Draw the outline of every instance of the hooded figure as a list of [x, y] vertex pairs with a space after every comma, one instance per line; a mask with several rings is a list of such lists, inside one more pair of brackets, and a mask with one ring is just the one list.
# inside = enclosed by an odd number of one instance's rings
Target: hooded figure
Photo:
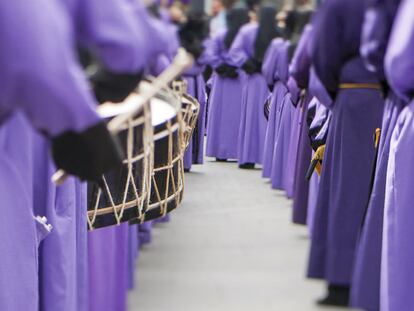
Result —
[[243, 8], [237, 8], [229, 11], [227, 18], [228, 29], [220, 33], [212, 39], [212, 43], [210, 48], [211, 60], [210, 64], [215, 70], [212, 87], [209, 100], [209, 114], [207, 130], [207, 135], [206, 156], [215, 157], [219, 160], [237, 159], [237, 155], [238, 145], [237, 145], [240, 122], [242, 94], [244, 83], [246, 78], [244, 73], [234, 66], [229, 65], [229, 50], [239, 31], [242, 26], [249, 22], [248, 11]]
[[[308, 135], [308, 126], [307, 124], [308, 106], [314, 95], [308, 89], [311, 71], [310, 49], [311, 43], [314, 39], [312, 31], [312, 26], [308, 25], [304, 30], [293, 58], [290, 69], [292, 77], [296, 80], [303, 93], [297, 105], [296, 112], [299, 116], [299, 121], [292, 130], [292, 136], [295, 131], [298, 143], [295, 151], [296, 156], [295, 166], [293, 170], [293, 177], [291, 181], [294, 202], [293, 207], [293, 215], [292, 219], [295, 224], [307, 224], [308, 199], [309, 183], [306, 179], [306, 173], [308, 169], [311, 158], [312, 151]], [[295, 156], [291, 155], [289, 158], [293, 159]]]
[[[38, 245], [53, 229], [47, 225], [47, 219], [36, 217], [45, 215], [33, 212], [35, 197], [40, 187], [46, 187], [51, 184], [50, 175], [45, 179], [37, 179], [34, 173], [39, 168], [49, 165], [49, 153], [47, 160], [36, 158], [37, 141], [48, 139], [48, 150], [52, 149], [57, 166], [68, 172], [89, 180], [99, 180], [101, 175], [114, 165], [119, 165], [120, 160], [106, 127], [95, 112], [95, 100], [88, 91], [88, 84], [76, 59], [73, 48], [72, 26], [67, 17], [55, 1], [43, 0], [32, 2], [18, 0], [0, 3], [0, 17], [2, 21], [0, 37], [3, 44], [0, 53], [1, 79], [0, 92], [0, 158], [0, 193], [2, 207], [0, 252], [3, 254], [0, 266], [1, 282], [0, 310], [43, 310], [42, 304], [39, 300], [38, 257]], [[66, 279], [60, 279], [56, 284], [59, 289], [60, 298], [69, 300], [79, 293], [74, 290], [66, 291]], [[73, 184], [76, 180], [71, 177], [65, 183]], [[70, 268], [63, 263], [58, 269]], [[34, 128], [43, 133], [43, 137], [34, 131]], [[55, 223], [58, 231], [60, 223]], [[72, 248], [72, 242], [66, 246]], [[76, 276], [77, 270], [71, 270]]]
[[276, 21], [276, 8], [269, 6], [265, 6], [260, 9], [259, 18], [259, 24], [255, 23], [251, 23], [241, 28], [230, 50], [231, 65], [242, 68], [246, 73], [248, 77], [243, 91], [242, 100], [242, 109], [238, 145], [238, 160], [241, 168], [253, 168], [255, 164], [261, 164], [263, 160], [263, 155], [264, 141], [266, 130], [266, 120], [263, 112], [263, 108], [266, 100], [269, 95], [269, 90], [266, 81], [261, 72], [262, 63], [267, 49], [273, 39], [278, 36]]
[[[271, 108], [270, 109], [265, 138], [263, 166], [263, 177], [270, 178], [274, 165], [278, 167], [278, 173], [280, 166], [283, 167], [285, 163], [279, 163], [280, 158], [274, 154], [279, 151], [286, 153], [288, 148], [282, 148], [283, 142], [288, 142], [288, 138], [280, 137], [279, 134], [285, 135], [282, 123], [282, 117], [285, 105], [286, 104], [292, 105], [291, 98], [287, 85], [289, 74], [289, 68], [288, 51], [290, 44], [281, 38], [278, 38], [273, 40], [266, 54], [262, 68], [263, 73], [269, 88], [272, 92], [269, 98]], [[278, 158], [278, 161], [274, 163], [274, 157]], [[277, 144], [281, 147], [275, 149]], [[284, 156], [283, 159], [288, 160]]]
[[409, 310], [414, 310], [414, 299], [412, 292], [414, 277], [413, 261], [414, 255], [412, 239], [413, 235], [413, 193], [412, 189], [414, 168], [412, 162], [414, 129], [414, 106], [413, 102], [414, 88], [413, 71], [414, 65], [412, 55], [414, 44], [414, 0], [403, 0], [400, 5], [394, 23], [385, 58], [385, 70], [387, 79], [392, 90], [400, 98], [410, 100], [410, 104], [402, 110], [396, 122], [391, 137], [390, 147], [385, 188], [385, 203], [382, 241], [381, 284], [380, 306], [382, 311]]
[[[371, 168], [375, 155], [375, 147], [372, 138], [376, 130], [381, 124], [383, 105], [379, 81], [375, 75], [367, 70], [359, 53], [364, 9], [364, 3], [359, 0], [328, 0], [321, 8], [316, 19], [315, 28], [315, 41], [313, 45], [312, 59], [318, 76], [333, 100], [332, 114], [323, 163], [317, 204], [314, 218], [315, 222], [312, 236], [308, 276], [314, 278], [325, 279], [329, 286], [329, 295], [318, 302], [324, 305], [348, 305], [352, 272], [358, 235], [369, 194], [369, 187], [371, 176]], [[332, 44], [332, 38], [336, 38], [335, 44]]]
[[365, 13], [361, 50], [362, 55], [369, 69], [377, 74], [378, 78], [382, 81], [384, 95], [386, 98], [381, 128], [381, 134], [373, 179], [372, 191], [360, 235], [358, 249], [356, 254], [352, 284], [351, 306], [370, 310], [380, 310], [380, 284], [384, 205], [386, 188], [386, 178], [392, 133], [397, 123], [398, 116], [405, 105], [405, 101], [395, 94], [394, 90], [387, 85], [384, 72], [384, 60], [391, 30], [400, 0], [383, 0], [381, 1], [370, 1]]
[[[127, 266], [124, 259], [126, 248], [128, 224], [113, 228], [107, 228], [88, 233], [86, 221], [87, 197], [86, 185], [76, 181], [66, 182], [58, 188], [47, 183], [48, 177], [54, 169], [49, 160], [48, 169], [37, 167], [36, 178], [43, 181], [38, 187], [36, 209], [41, 215], [45, 214], [55, 229], [44, 242], [40, 258], [41, 276], [41, 309], [45, 311], [58, 309], [63, 311], [80, 310], [106, 310], [122, 310], [122, 305], [125, 305]], [[134, 77], [142, 71], [146, 63], [148, 46], [137, 22], [132, 5], [129, 1], [106, 0], [102, 1], [90, 0], [61, 0], [61, 5], [68, 12], [74, 27], [74, 41], [78, 45], [93, 51], [99, 66], [98, 74], [92, 77], [96, 98], [101, 101], [108, 99], [120, 100], [130, 92], [131, 88], [135, 88], [138, 82]], [[47, 141], [38, 141], [35, 155], [44, 161], [48, 160]], [[101, 281], [102, 274], [112, 281], [107, 283]]]

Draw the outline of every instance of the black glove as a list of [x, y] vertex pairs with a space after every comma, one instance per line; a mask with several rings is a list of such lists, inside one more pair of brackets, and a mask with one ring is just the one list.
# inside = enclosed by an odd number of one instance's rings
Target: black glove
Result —
[[382, 80], [380, 81], [382, 93], [384, 98], [386, 98], [388, 96], [390, 89], [388, 82], [386, 80]]
[[96, 73], [91, 76], [90, 78], [96, 98], [100, 104], [107, 101], [118, 103], [116, 102], [122, 102], [131, 92], [135, 90], [138, 84], [142, 78], [142, 72], [135, 73], [131, 74], [123, 73], [114, 73], [107, 70], [101, 66]]
[[252, 58], [250, 58], [243, 64], [242, 68], [247, 74], [252, 75], [256, 73], [261, 73], [262, 63]]
[[72, 131], [68, 131], [52, 139], [52, 154], [57, 167], [64, 170], [68, 174], [77, 176], [82, 180], [94, 181], [100, 183], [102, 175], [119, 166], [122, 162], [122, 153], [115, 139], [109, 132], [105, 123], [101, 122], [79, 133]]
[[237, 79], [239, 75], [237, 69], [237, 67], [225, 64], [222, 64], [216, 68], [216, 72], [222, 77], [224, 78]]
[[189, 16], [187, 22], [181, 25], [178, 32], [180, 40], [181, 46], [185, 48], [187, 52], [193, 55], [196, 59], [200, 57], [204, 50], [203, 43], [204, 40], [207, 36], [207, 25], [206, 21], [204, 17], [198, 14], [199, 15], [195, 15]]

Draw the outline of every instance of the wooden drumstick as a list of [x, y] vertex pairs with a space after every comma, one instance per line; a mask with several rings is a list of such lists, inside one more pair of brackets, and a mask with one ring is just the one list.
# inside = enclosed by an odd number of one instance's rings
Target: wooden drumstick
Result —
[[[141, 107], [153, 97], [187, 69], [194, 63], [194, 58], [182, 48], [180, 48], [171, 65], [158, 76], [151, 84], [137, 99], [134, 103], [135, 104], [127, 103], [132, 106], [126, 109], [120, 104], [111, 104], [103, 109], [99, 109], [99, 105], [97, 110], [101, 117], [106, 117], [111, 114], [109, 110], [113, 110], [112, 112], [127, 110], [109, 121], [107, 125], [110, 132], [114, 134], [118, 133], [121, 129], [123, 124], [128, 121], [128, 119], [135, 116], [140, 111]], [[52, 182], [59, 186], [70, 176], [63, 170], [59, 170], [53, 174], [51, 178]]]

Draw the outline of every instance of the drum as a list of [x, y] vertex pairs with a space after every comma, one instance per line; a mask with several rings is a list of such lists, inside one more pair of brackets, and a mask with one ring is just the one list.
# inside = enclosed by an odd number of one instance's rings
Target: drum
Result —
[[200, 105], [198, 101], [194, 98], [186, 93], [187, 91], [187, 85], [186, 81], [174, 81], [173, 85], [173, 89], [176, 94], [180, 99], [181, 103], [181, 107], [183, 126], [183, 153], [189, 145], [193, 132], [197, 124], [199, 114], [200, 110]]
[[[150, 104], [143, 104], [139, 112], [134, 118], [130, 118], [121, 125], [117, 135], [124, 154], [124, 159], [122, 165], [108, 174], [104, 175], [100, 184], [88, 184], [88, 205], [87, 218], [89, 230], [119, 224], [133, 219], [142, 217], [148, 204], [151, 179], [151, 173], [153, 138]], [[134, 101], [139, 100], [139, 95], [135, 94], [128, 97], [124, 103], [120, 104], [114, 105], [118, 111], [135, 104]], [[106, 115], [101, 111], [112, 107], [104, 105], [98, 107], [102, 115]]]
[[153, 168], [151, 180], [151, 191], [149, 204], [143, 215], [131, 221], [132, 224], [141, 223], [163, 217], [180, 205], [184, 189], [184, 178], [183, 155], [182, 149], [183, 141], [182, 124], [180, 107], [180, 103], [177, 97], [170, 92], [161, 93], [151, 101], [152, 121], [154, 140], [154, 149]]

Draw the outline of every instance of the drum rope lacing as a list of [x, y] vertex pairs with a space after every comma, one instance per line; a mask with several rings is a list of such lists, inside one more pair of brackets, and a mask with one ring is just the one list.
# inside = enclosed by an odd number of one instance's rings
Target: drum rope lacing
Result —
[[[127, 122], [128, 133], [127, 131], [127, 159], [122, 162], [127, 164], [128, 171], [126, 184], [124, 190], [122, 203], [117, 205], [115, 203], [105, 176], [102, 177], [105, 190], [111, 205], [111, 207], [99, 209], [99, 204], [102, 194], [102, 190], [99, 189], [93, 211], [88, 211], [88, 216], [87, 218], [89, 229], [92, 230], [97, 216], [107, 213], [111, 209], [118, 225], [122, 222], [123, 215], [125, 210], [133, 207], [137, 207], [138, 214], [138, 218], [142, 218], [145, 200], [147, 200], [150, 187], [149, 184], [150, 180], [149, 175], [150, 175], [152, 150], [152, 128], [150, 131], [148, 124], [150, 124], [149, 119], [150, 113], [146, 104], [144, 107], [144, 116], [140, 117], [135, 120], [129, 119]], [[140, 125], [144, 125], [143, 144], [143, 154], [133, 157], [134, 143], [134, 127]], [[133, 164], [139, 160], [143, 160], [143, 182], [141, 186], [141, 196], [139, 193], [132, 170], [133, 170]], [[129, 191], [131, 184], [136, 199], [127, 203], [128, 190]]]

